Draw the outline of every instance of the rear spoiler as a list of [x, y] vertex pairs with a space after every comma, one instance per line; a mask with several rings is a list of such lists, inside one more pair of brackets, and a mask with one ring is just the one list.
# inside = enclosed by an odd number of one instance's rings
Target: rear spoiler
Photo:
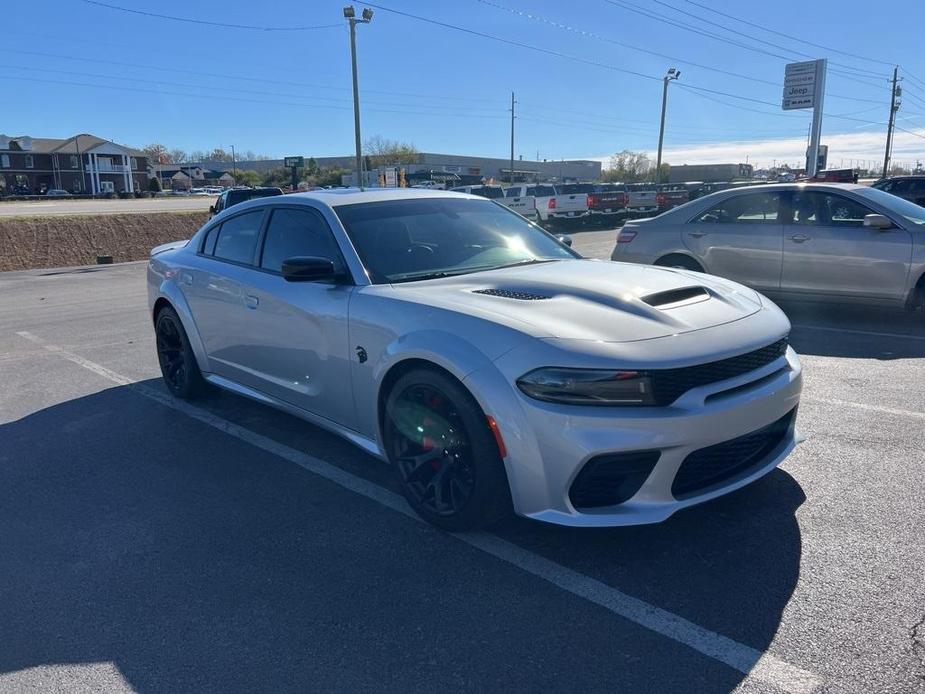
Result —
[[175, 241], [159, 245], [153, 248], [150, 252], [150, 256], [153, 257], [163, 252], [184, 247], [189, 243], [188, 238], [187, 240]]

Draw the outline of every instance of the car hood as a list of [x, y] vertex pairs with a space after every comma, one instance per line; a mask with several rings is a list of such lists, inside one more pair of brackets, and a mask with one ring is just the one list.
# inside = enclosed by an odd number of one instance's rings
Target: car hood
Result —
[[392, 287], [402, 299], [477, 316], [527, 333], [535, 337], [616, 342], [638, 341], [679, 334], [740, 320], [761, 310], [761, 295], [738, 284], [700, 273], [635, 264], [576, 259], [505, 268], [440, 279], [398, 284]]

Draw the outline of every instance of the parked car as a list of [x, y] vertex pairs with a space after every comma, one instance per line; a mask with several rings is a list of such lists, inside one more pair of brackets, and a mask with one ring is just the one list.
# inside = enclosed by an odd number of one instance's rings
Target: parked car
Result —
[[411, 186], [412, 188], [427, 189], [444, 189], [444, 184], [437, 181], [429, 180], [425, 180], [417, 183]]
[[627, 204], [628, 200], [628, 195], [623, 184], [615, 183], [596, 184], [593, 191], [588, 196], [588, 204], [591, 220], [605, 224], [622, 220], [628, 216]]
[[607, 526], [658, 522], [682, 508], [722, 495], [770, 472], [795, 446], [794, 424], [802, 380], [800, 362], [786, 343], [790, 325], [783, 312], [755, 292], [725, 280], [679, 271], [585, 260], [548, 233], [489, 200], [450, 192], [398, 189], [360, 191], [354, 189], [306, 193], [247, 201], [206, 223], [191, 239], [154, 248], [148, 270], [149, 311], [155, 327], [157, 355], [167, 388], [177, 398], [195, 397], [209, 383], [286, 411], [332, 431], [391, 464], [404, 497], [425, 520], [457, 532], [489, 523], [514, 510], [533, 519], [573, 526]]
[[452, 192], [457, 192], [476, 195], [493, 200], [531, 219], [536, 219], [535, 201], [531, 198], [508, 195], [511, 191], [495, 185], [469, 185], [452, 188]]
[[925, 175], [911, 175], [886, 178], [876, 181], [871, 187], [900, 197], [910, 201], [916, 204], [925, 206]]
[[806, 179], [815, 182], [857, 183], [859, 176], [857, 171], [853, 169], [848, 168], [846, 169], [829, 169], [818, 171], [814, 177]]
[[210, 212], [212, 216], [216, 215], [230, 207], [255, 198], [269, 197], [283, 195], [283, 191], [277, 187], [245, 188], [236, 188], [238, 187], [224, 191], [210, 208]]
[[861, 185], [807, 183], [803, 184], [768, 184], [728, 190], [710, 195], [651, 219], [627, 222], [620, 233], [611, 259], [681, 268], [718, 275], [766, 293], [792, 299], [815, 299], [861, 301], [914, 308], [925, 304], [925, 208], [877, 189]]
[[548, 184], [521, 184], [508, 187], [507, 191], [516, 191], [517, 196], [529, 196], [535, 198], [535, 206], [540, 224], [549, 227], [567, 220], [579, 220], [589, 215], [588, 198], [587, 193], [569, 192], [567, 186], [555, 186]]
[[627, 207], [628, 214], [632, 217], [643, 217], [658, 212], [657, 189], [654, 183], [633, 183], [631, 184], [626, 184], [626, 189], [628, 198]]
[[63, 196], [69, 196], [73, 194], [68, 191], [61, 189], [50, 189], [45, 192], [46, 196], [54, 197]]
[[688, 202], [690, 198], [688, 190], [683, 185], [677, 184], [660, 184], [656, 190], [656, 202], [659, 212], [663, 212], [674, 208]]

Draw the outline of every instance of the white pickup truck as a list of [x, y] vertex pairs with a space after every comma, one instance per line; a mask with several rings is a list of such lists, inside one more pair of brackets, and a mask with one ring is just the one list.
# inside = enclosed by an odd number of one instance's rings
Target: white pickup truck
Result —
[[587, 193], [567, 192], [567, 183], [561, 192], [556, 186], [548, 184], [522, 184], [508, 187], [505, 193], [505, 198], [525, 197], [534, 197], [536, 212], [541, 224], [550, 225], [558, 221], [582, 218], [589, 214]]
[[530, 196], [520, 196], [508, 195], [505, 189], [498, 186], [479, 185], [454, 187], [451, 191], [473, 194], [495, 200], [525, 217], [532, 220], [537, 220], [537, 211], [534, 198]]

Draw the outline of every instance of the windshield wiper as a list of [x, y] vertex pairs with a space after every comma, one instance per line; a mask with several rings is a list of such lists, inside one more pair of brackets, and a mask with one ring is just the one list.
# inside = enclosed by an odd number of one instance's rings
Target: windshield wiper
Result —
[[455, 271], [447, 270], [428, 272], [406, 275], [401, 275], [390, 278], [390, 282], [397, 283], [412, 281], [436, 279], [462, 275], [467, 274], [533, 264], [552, 262], [560, 259], [544, 259], [530, 258], [503, 265], [496, 265], [476, 266], [462, 269]]

